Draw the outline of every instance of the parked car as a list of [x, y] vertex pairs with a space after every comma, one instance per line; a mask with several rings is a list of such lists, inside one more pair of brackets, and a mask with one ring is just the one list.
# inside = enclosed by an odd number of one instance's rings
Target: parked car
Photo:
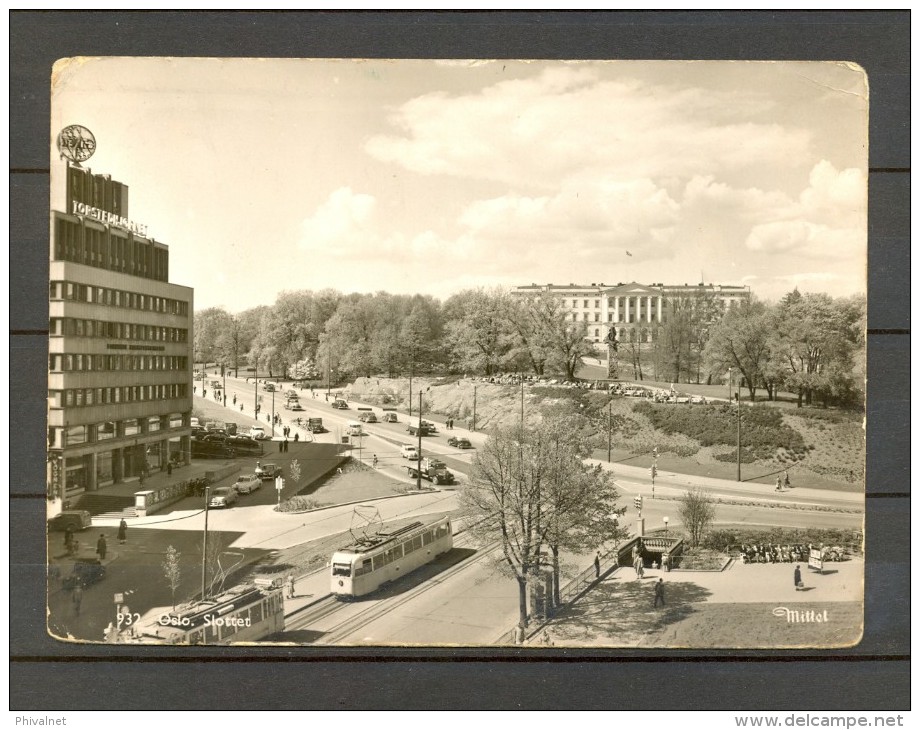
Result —
[[259, 442], [252, 438], [245, 436], [236, 436], [228, 439], [228, 444], [236, 453], [247, 454], [261, 454], [263, 449]]
[[332, 406], [335, 409], [348, 409], [349, 407], [346, 401], [342, 399], [334, 399]]
[[75, 510], [71, 511], [64, 511], [48, 520], [48, 531], [65, 531], [70, 527], [75, 531], [79, 531], [87, 528], [91, 526], [91, 514], [85, 510]]
[[471, 443], [468, 438], [460, 437], [455, 437], [453, 436], [447, 439], [447, 445], [462, 449], [469, 449], [473, 448]]
[[708, 400], [704, 397], [699, 395], [691, 395], [689, 403], [694, 404], [706, 404]]
[[233, 487], [238, 494], [249, 494], [261, 487], [261, 479], [254, 474], [245, 474], [238, 477]]
[[387, 423], [398, 423], [398, 417], [395, 412], [388, 412], [383, 414], [381, 421]]
[[72, 590], [78, 582], [82, 587], [86, 587], [95, 583], [103, 579], [106, 573], [106, 569], [99, 559], [93, 558], [80, 558], [75, 562], [72, 573], [68, 576], [64, 578], [62, 583], [65, 590]]
[[289, 400], [286, 404], [285, 408], [288, 410], [297, 411], [302, 411], [304, 410], [302, 406], [298, 400]]
[[249, 433], [249, 437], [256, 440], [262, 440], [266, 439], [266, 435], [265, 431], [262, 427], [258, 426], [250, 427]]
[[360, 416], [360, 421], [367, 423], [377, 423], [377, 418], [375, 414], [371, 412], [363, 412]]
[[265, 383], [263, 387], [264, 391], [267, 392], [273, 392], [275, 391], [275, 387], [273, 383]]
[[212, 508], [224, 508], [232, 506], [237, 499], [237, 493], [234, 487], [217, 487], [211, 494], [209, 505]]
[[411, 460], [418, 460], [419, 456], [418, 450], [415, 445], [403, 445], [400, 452], [402, 457]]

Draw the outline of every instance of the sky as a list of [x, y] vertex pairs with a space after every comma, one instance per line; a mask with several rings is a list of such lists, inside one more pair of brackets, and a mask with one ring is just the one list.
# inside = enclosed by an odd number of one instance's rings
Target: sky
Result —
[[195, 288], [195, 309], [220, 306], [232, 313], [273, 302], [284, 289], [429, 294], [443, 300], [462, 289], [539, 284], [641, 283], [749, 285], [757, 298], [774, 301], [795, 288], [843, 297], [866, 291], [868, 88], [863, 69], [842, 62], [480, 61], [82, 58], [58, 61], [52, 77], [52, 188], [63, 167], [54, 141], [67, 124], [84, 124], [96, 137], [97, 151], [83, 166], [112, 176], [130, 187], [129, 217], [170, 248], [170, 281]]

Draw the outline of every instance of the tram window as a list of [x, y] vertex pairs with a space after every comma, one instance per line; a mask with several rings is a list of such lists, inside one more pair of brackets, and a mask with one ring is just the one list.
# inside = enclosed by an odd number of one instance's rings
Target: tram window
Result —
[[262, 621], [264, 617], [263, 612], [263, 602], [259, 602], [251, 608], [251, 615], [252, 623], [255, 624]]
[[408, 553], [420, 549], [422, 543], [422, 539], [421, 535], [417, 535], [410, 541], [406, 544], [405, 548], [405, 552]]
[[334, 576], [338, 576], [351, 577], [351, 565], [346, 563], [333, 563], [333, 568], [332, 572]]
[[442, 524], [437, 527], [436, 532], [436, 539], [444, 538], [448, 533], [447, 524]]
[[422, 535], [423, 541], [423, 545], [428, 545], [433, 541], [434, 537], [434, 533], [431, 531], [427, 531]]
[[354, 573], [355, 576], [363, 575], [372, 571], [372, 561], [369, 559], [364, 559], [359, 567], [356, 567]]
[[205, 643], [214, 643], [217, 638], [217, 633], [215, 627], [211, 624], [205, 627]]

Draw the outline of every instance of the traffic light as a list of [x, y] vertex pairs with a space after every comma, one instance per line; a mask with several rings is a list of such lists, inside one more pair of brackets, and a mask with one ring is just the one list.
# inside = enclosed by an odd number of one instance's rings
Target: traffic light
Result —
[[642, 503], [643, 499], [642, 496], [638, 496], [634, 498], [634, 503], [637, 510], [637, 511], [641, 512], [642, 508]]

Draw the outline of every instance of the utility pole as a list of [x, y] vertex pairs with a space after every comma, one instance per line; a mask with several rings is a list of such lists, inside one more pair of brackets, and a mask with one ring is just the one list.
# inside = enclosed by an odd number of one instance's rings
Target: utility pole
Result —
[[255, 380], [254, 405], [254, 418], [258, 419], [258, 401], [259, 403], [258, 394], [258, 365], [256, 365], [255, 372], [256, 375]]
[[421, 491], [421, 469], [422, 447], [422, 398], [423, 394], [419, 390], [418, 429], [417, 427], [418, 443], [418, 450], [417, 473], [417, 490]]
[[202, 555], [202, 577], [201, 600], [207, 599], [207, 582], [207, 555], [208, 533], [208, 519], [209, 497], [210, 488], [205, 486], [205, 507], [204, 514], [205, 516]]
[[275, 434], [275, 388], [272, 391], [272, 400], [271, 423], [271, 432], [273, 438]]
[[608, 463], [612, 462], [611, 461], [612, 435], [612, 401], [608, 403]]
[[225, 407], [226, 405], [227, 398], [226, 393], [226, 366], [222, 363], [221, 368], [223, 379], [223, 388], [222, 403]]
[[472, 420], [472, 426], [471, 430], [474, 431], [476, 430], [476, 419], [477, 413], [476, 415], [477, 401], [477, 387], [478, 386], [474, 385], [473, 413]]
[[522, 430], [524, 427], [524, 385], [523, 374], [521, 374], [521, 397], [520, 410], [521, 422]]

